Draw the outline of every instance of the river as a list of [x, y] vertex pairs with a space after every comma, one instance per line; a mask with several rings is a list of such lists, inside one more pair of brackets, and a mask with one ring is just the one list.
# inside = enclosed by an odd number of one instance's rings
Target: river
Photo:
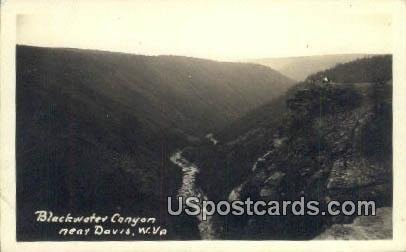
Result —
[[[182, 169], [182, 184], [178, 192], [178, 197], [182, 197], [184, 199], [187, 197], [191, 197], [193, 196], [199, 198], [201, 203], [203, 200], [207, 200], [207, 197], [204, 193], [196, 184], [196, 177], [199, 172], [199, 168], [194, 164], [185, 159], [182, 155], [182, 151], [178, 151], [171, 155], [170, 160]], [[207, 216], [207, 220], [203, 221], [202, 218], [202, 214], [196, 216], [199, 221], [198, 227], [201, 238], [205, 240], [216, 239], [216, 234], [213, 227], [214, 227], [213, 220], [212, 216]]]

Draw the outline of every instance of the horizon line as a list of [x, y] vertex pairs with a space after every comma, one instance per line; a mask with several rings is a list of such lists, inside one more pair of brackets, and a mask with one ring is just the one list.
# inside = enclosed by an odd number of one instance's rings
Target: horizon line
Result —
[[228, 59], [218, 59], [194, 56], [177, 54], [142, 54], [134, 52], [115, 50], [92, 48], [67, 47], [63, 46], [48, 46], [40, 45], [24, 44], [16, 43], [16, 47], [20, 46], [43, 48], [55, 49], [76, 50], [91, 51], [111, 53], [125, 54], [137, 56], [157, 57], [162, 56], [170, 56], [191, 58], [208, 60], [220, 62], [225, 62], [248, 63], [257, 63], [252, 61], [275, 59], [300, 58], [313, 57], [331, 56], [360, 55], [372, 56], [389, 55], [393, 55], [393, 52], [379, 53], [367, 53], [363, 52], [345, 53], [335, 53], [319, 54], [303, 55], [281, 56], [267, 56], [255, 58], [250, 58], [232, 59], [234, 60]]

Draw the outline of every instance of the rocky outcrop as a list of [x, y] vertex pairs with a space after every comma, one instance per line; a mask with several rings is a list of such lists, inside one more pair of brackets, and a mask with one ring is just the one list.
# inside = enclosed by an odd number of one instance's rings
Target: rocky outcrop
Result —
[[278, 171], [274, 173], [264, 181], [262, 188], [259, 193], [260, 197], [267, 199], [272, 199], [277, 197], [278, 193], [278, 189], [282, 181], [286, 174]]
[[[391, 135], [391, 115], [391, 110], [386, 110], [382, 113], [376, 109], [382, 106], [391, 107], [391, 103], [377, 104], [370, 100], [367, 91], [355, 89], [351, 86], [314, 86], [300, 91], [288, 102], [290, 110], [286, 115], [279, 132], [269, 144], [266, 152], [260, 155], [251, 170], [251, 174], [231, 192], [229, 199], [235, 200], [239, 199], [243, 200], [247, 197], [266, 200], [294, 200], [304, 196], [308, 199], [320, 200], [322, 210], [330, 200], [374, 200], [378, 206], [391, 206], [392, 194], [392, 175], [391, 150], [387, 150], [388, 143], [384, 143], [374, 146], [370, 146], [370, 139], [385, 139], [386, 135]], [[363, 218], [357, 218], [353, 224], [342, 224], [353, 222], [353, 217], [342, 216], [328, 217], [318, 217], [317, 224], [313, 224], [315, 219], [305, 217], [299, 218], [293, 217], [272, 219], [268, 221], [264, 217], [260, 220], [255, 217], [248, 217], [243, 228], [254, 230], [271, 230], [270, 225], [282, 227], [285, 234], [306, 239], [312, 238], [325, 228], [331, 226], [333, 237], [335, 230], [338, 235], [341, 231], [349, 235], [341, 235], [343, 239], [350, 238], [354, 233], [354, 239], [375, 238], [386, 237], [388, 232], [384, 230], [379, 231], [379, 225], [372, 225], [363, 231], [376, 228], [375, 234], [367, 235], [362, 234], [359, 225], [365, 222]], [[267, 235], [279, 235], [280, 230], [276, 230]], [[381, 219], [377, 217], [379, 221], [386, 221], [388, 217]], [[387, 210], [384, 215], [391, 215]]]

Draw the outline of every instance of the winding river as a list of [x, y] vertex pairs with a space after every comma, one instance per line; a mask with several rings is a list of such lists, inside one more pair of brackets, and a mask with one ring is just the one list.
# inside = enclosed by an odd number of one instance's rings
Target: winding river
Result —
[[[198, 167], [194, 164], [185, 159], [182, 155], [182, 151], [178, 151], [171, 155], [170, 160], [182, 169], [183, 176], [182, 177], [182, 184], [178, 192], [178, 197], [186, 198], [187, 197], [199, 197], [200, 201], [207, 200], [207, 197], [204, 193], [196, 184], [196, 177], [199, 172]], [[217, 238], [213, 227], [213, 221], [212, 216], [207, 216], [207, 220], [205, 221], [202, 220], [202, 215], [200, 214], [196, 216], [199, 221], [198, 228], [202, 239], [207, 240]]]

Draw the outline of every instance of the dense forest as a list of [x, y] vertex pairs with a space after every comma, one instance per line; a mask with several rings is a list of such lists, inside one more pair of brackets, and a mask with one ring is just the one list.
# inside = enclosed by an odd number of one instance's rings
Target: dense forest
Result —
[[[332, 68], [309, 75], [306, 79], [306, 81], [317, 80], [322, 78], [320, 77], [326, 77], [328, 80], [339, 83], [354, 83], [373, 82], [377, 82], [381, 81], [384, 82], [388, 81], [392, 79], [392, 57], [389, 55], [380, 55], [372, 57], [365, 58], [361, 58], [345, 64], [339, 64]], [[355, 72], [354, 69], [358, 69]]]

